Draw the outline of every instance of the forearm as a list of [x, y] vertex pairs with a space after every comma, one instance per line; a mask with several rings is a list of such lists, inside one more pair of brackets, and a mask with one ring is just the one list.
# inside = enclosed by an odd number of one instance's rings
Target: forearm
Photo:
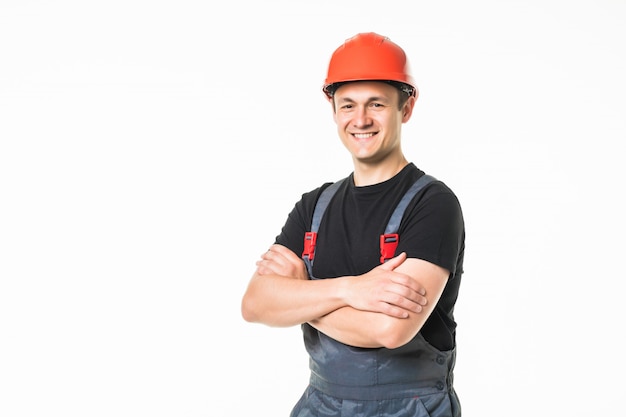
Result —
[[430, 315], [434, 310], [446, 284], [449, 271], [425, 261], [414, 259], [410, 259], [396, 270], [404, 271], [413, 277], [418, 277], [426, 290], [427, 303], [418, 311], [407, 311], [406, 317], [399, 317], [366, 310], [360, 310], [348, 307], [338, 309], [324, 316], [309, 322], [312, 326], [329, 336], [343, 343], [359, 347], [378, 347], [397, 348], [409, 342], [420, 330]]
[[246, 321], [262, 323], [277, 327], [285, 327], [297, 325], [316, 319], [346, 305], [343, 295], [345, 293], [343, 279], [307, 280], [296, 279], [274, 274], [264, 275], [254, 274], [242, 301], [242, 315]]
[[309, 324], [321, 332], [334, 339], [348, 345], [365, 348], [376, 348], [380, 347], [395, 348], [403, 345], [413, 338], [423, 323], [420, 319], [419, 314], [413, 313], [407, 318], [397, 318], [379, 313], [357, 310], [351, 307], [342, 307], [322, 317], [309, 321]]

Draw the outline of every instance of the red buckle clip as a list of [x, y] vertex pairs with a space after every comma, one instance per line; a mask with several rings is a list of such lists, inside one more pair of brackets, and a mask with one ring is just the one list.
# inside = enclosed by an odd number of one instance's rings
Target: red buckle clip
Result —
[[302, 258], [303, 257], [307, 256], [309, 260], [313, 260], [314, 258], [315, 249], [317, 233], [315, 232], [306, 232], [304, 239], [304, 249], [302, 254]]
[[399, 240], [399, 235], [394, 233], [395, 234], [384, 234], [380, 236], [380, 247], [381, 255], [380, 262], [384, 263], [395, 256], [395, 252], [397, 248]]

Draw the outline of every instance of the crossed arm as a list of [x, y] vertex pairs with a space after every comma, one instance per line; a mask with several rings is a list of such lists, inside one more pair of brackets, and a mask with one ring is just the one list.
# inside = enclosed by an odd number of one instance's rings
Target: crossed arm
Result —
[[422, 260], [411, 258], [407, 259], [404, 253], [360, 276], [348, 276], [331, 279], [309, 280], [303, 261], [295, 254], [284, 246], [274, 245], [260, 259], [242, 300], [242, 314], [245, 321], [262, 323], [272, 326], [289, 326], [307, 323], [329, 336], [346, 344], [362, 347], [399, 347], [409, 342], [421, 328], [433, 310], [446, 284], [449, 272], [438, 266]]

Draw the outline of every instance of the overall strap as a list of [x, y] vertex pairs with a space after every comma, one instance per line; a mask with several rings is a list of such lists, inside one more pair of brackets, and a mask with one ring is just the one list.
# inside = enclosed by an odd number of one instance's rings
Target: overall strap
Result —
[[381, 255], [380, 262], [383, 263], [395, 256], [395, 252], [399, 242], [399, 235], [397, 234], [402, 218], [407, 207], [416, 194], [425, 186], [437, 178], [425, 174], [416, 180], [410, 188], [408, 189], [403, 197], [396, 207], [389, 220], [384, 234], [380, 236], [380, 245]]
[[311, 227], [310, 231], [305, 233], [304, 246], [302, 257], [306, 265], [310, 277], [313, 278], [312, 267], [315, 253], [315, 249], [317, 234], [324, 213], [329, 203], [342, 183], [347, 179], [344, 178], [328, 186], [321, 194], [317, 201], [314, 209]]
[[[399, 236], [397, 232], [401, 221], [405, 211], [411, 201], [424, 186], [437, 179], [426, 174], [416, 180], [406, 192], [392, 214], [386, 227], [384, 234], [380, 236], [380, 247], [381, 255], [380, 262], [383, 263], [395, 256], [395, 252], [399, 242]], [[317, 234], [324, 213], [330, 201], [346, 178], [332, 184], [322, 192], [315, 206], [310, 231], [305, 233], [302, 257], [306, 265], [310, 278], [314, 279], [312, 270], [315, 253]]]

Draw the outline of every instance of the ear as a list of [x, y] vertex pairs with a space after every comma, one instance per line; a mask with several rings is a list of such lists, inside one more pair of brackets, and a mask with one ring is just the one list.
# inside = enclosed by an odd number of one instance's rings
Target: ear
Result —
[[416, 97], [412, 96], [407, 100], [402, 109], [402, 123], [406, 123], [411, 117], [416, 101]]

